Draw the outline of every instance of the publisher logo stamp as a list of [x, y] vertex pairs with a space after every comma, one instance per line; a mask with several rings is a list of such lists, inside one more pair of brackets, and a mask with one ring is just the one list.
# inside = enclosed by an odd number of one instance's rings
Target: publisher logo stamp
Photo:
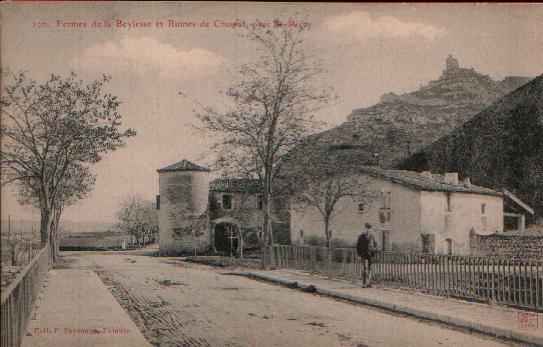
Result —
[[533, 312], [520, 312], [518, 315], [518, 326], [520, 330], [536, 330], [538, 327], [538, 314]]

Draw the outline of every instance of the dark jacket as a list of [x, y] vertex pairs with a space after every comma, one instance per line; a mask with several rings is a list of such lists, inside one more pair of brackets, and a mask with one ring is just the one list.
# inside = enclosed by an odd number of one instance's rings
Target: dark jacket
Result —
[[366, 259], [370, 259], [374, 257], [376, 253], [377, 247], [376, 242], [372, 234], [364, 232], [359, 236], [356, 247], [357, 249], [357, 253], [361, 258]]

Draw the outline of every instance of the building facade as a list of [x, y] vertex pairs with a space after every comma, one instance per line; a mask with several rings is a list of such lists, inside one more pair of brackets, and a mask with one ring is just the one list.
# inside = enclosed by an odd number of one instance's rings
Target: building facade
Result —
[[[160, 239], [159, 244], [160, 254], [199, 254], [213, 252], [224, 253], [237, 252], [241, 243], [246, 249], [256, 246], [262, 238], [263, 211], [264, 205], [261, 183], [256, 179], [235, 179], [231, 178], [210, 180], [210, 170], [185, 160], [158, 170], [159, 176], [159, 217]], [[278, 243], [290, 243], [288, 203], [279, 199], [273, 199], [271, 206], [272, 227]]]
[[[330, 226], [333, 239], [344, 245], [354, 245], [366, 223], [373, 225], [371, 229], [380, 250], [393, 251], [464, 255], [475, 254], [474, 243], [478, 236], [504, 232], [504, 220], [520, 229], [524, 228], [524, 214], [533, 214], [533, 210], [508, 191], [499, 191], [471, 184], [469, 180], [459, 181], [456, 173], [441, 175], [400, 170], [386, 170], [375, 167], [361, 167], [348, 178], [359, 186], [353, 185], [355, 193], [340, 199], [336, 204]], [[260, 181], [248, 179], [210, 179], [210, 170], [184, 160], [158, 170], [160, 194], [158, 198], [160, 237], [159, 246], [161, 254], [199, 254], [212, 252], [225, 254], [238, 252], [241, 244], [246, 248], [254, 247], [261, 241], [264, 203]], [[300, 205], [297, 200], [278, 197], [272, 200], [271, 217], [275, 243], [286, 244], [308, 244], [315, 240], [324, 241], [324, 220], [317, 207]]]
[[209, 193], [209, 208], [210, 226], [209, 230], [210, 240], [210, 248], [216, 252], [227, 253], [238, 248], [240, 240], [237, 239], [241, 236], [243, 239], [243, 244], [250, 247], [258, 243], [261, 238], [261, 228], [263, 217], [263, 197], [261, 193], [261, 186], [258, 180], [240, 179], [216, 179], [211, 181]]
[[[378, 244], [379, 249], [389, 251], [420, 252], [439, 254], [469, 255], [472, 251], [470, 247], [470, 240], [474, 234], [489, 234], [504, 231], [504, 193], [474, 185], [467, 180], [459, 183], [457, 174], [434, 175], [428, 172], [421, 173], [398, 170], [386, 170], [370, 167], [360, 169], [356, 179], [366, 182], [362, 190], [376, 192], [371, 200], [364, 199], [362, 194], [345, 197], [339, 200], [335, 209], [336, 213], [331, 221], [332, 239], [341, 240], [343, 244], [354, 245], [367, 222], [372, 225], [371, 231]], [[309, 206], [293, 206], [291, 213], [291, 238], [293, 243], [300, 244], [308, 243], [309, 239], [324, 237], [324, 221], [317, 208]]]

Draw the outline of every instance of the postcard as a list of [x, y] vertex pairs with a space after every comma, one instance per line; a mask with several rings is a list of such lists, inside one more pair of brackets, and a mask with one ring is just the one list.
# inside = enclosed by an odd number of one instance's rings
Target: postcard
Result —
[[543, 345], [543, 191], [543, 7], [539, 4], [446, 3], [192, 2], [11, 2], [0, 4], [1, 129], [1, 346], [458, 346]]

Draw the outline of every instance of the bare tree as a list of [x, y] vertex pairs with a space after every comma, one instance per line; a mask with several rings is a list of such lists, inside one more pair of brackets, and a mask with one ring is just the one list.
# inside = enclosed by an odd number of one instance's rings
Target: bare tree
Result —
[[158, 215], [155, 209], [152, 201], [143, 199], [140, 195], [133, 195], [124, 199], [120, 204], [117, 214], [118, 221], [116, 225], [117, 228], [135, 237], [137, 243], [139, 246], [141, 240], [145, 245], [145, 237], [148, 237], [150, 242], [152, 237], [158, 232]]
[[148, 238], [148, 244], [152, 243], [158, 233], [159, 229], [158, 213], [153, 202], [148, 200], [144, 203], [142, 214], [143, 212], [143, 219], [145, 222], [143, 225], [143, 235]]
[[[333, 232], [331, 225], [336, 215], [347, 205], [345, 200], [350, 199], [359, 204], [369, 205], [379, 197], [380, 193], [372, 183], [372, 179], [366, 174], [364, 169], [367, 165], [372, 163], [372, 159], [368, 155], [368, 147], [347, 143], [336, 145], [330, 145], [325, 142], [321, 142], [314, 138], [308, 138], [289, 154], [288, 176], [282, 178], [292, 182], [290, 190], [291, 206], [294, 210], [305, 213], [313, 209], [319, 213], [324, 225], [324, 233], [328, 249], [328, 266], [332, 265], [332, 244]], [[306, 164], [310, 159], [311, 165]]]
[[371, 186], [371, 178], [357, 173], [354, 167], [348, 167], [348, 163], [331, 160], [304, 170], [302, 174], [296, 177], [296, 182], [295, 191], [292, 196], [292, 201], [295, 209], [302, 212], [309, 208], [313, 208], [317, 210], [322, 218], [324, 225], [324, 233], [326, 238], [327, 246], [331, 249], [332, 231], [330, 226], [335, 215], [341, 210], [339, 202], [346, 198], [350, 198], [355, 201], [362, 204], [368, 204], [378, 197], [379, 193]]
[[221, 112], [209, 107], [197, 115], [202, 124], [199, 128], [213, 133], [218, 140], [213, 148], [217, 156], [216, 164], [229, 174], [242, 177], [259, 179], [263, 186], [264, 217], [263, 222], [263, 245], [270, 245], [274, 242], [270, 218], [272, 198], [283, 192], [283, 187], [277, 185], [286, 156], [303, 138], [317, 129], [320, 124], [312, 115], [331, 100], [331, 90], [318, 83], [323, 81], [322, 75], [325, 71], [316, 60], [314, 55], [304, 45], [300, 31], [284, 29], [280, 31], [253, 31], [246, 38], [256, 44], [258, 54], [253, 62], [242, 66], [240, 70], [241, 81], [229, 88], [226, 94], [232, 103], [229, 111]]
[[[1, 163], [2, 185], [12, 183], [18, 185], [24, 192], [34, 194], [33, 201], [38, 202], [41, 220], [40, 234], [42, 244], [56, 243], [56, 233], [52, 231], [62, 212], [62, 206], [77, 194], [72, 184], [79, 182], [75, 179], [68, 183], [70, 175], [101, 160], [103, 154], [124, 146], [126, 138], [135, 134], [131, 129], [120, 131], [121, 116], [118, 112], [119, 102], [115, 96], [103, 92], [102, 88], [110, 79], [105, 77], [86, 85], [73, 72], [67, 79], [53, 74], [46, 82], [39, 84], [26, 77], [24, 73], [16, 75], [2, 72], [4, 85], [1, 98], [2, 116], [1, 134], [2, 138]], [[51, 247], [53, 260], [57, 256], [55, 247]]]

